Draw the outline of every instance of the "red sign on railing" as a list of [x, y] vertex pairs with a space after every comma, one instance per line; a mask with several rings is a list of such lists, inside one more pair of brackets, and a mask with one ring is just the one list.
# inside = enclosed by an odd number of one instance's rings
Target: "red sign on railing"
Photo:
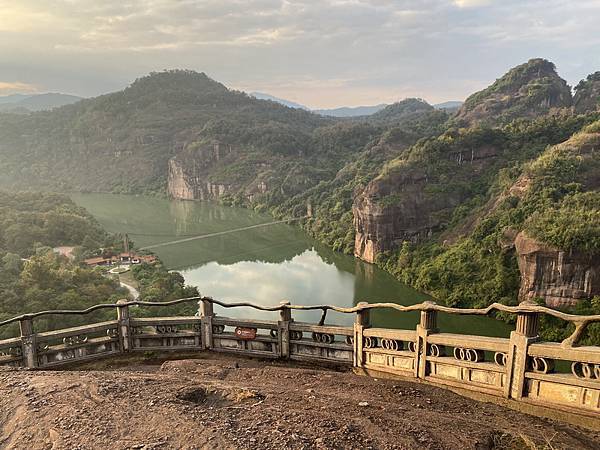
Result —
[[256, 328], [236, 327], [235, 332], [235, 334], [238, 338], [246, 340], [252, 340], [256, 338], [257, 329]]

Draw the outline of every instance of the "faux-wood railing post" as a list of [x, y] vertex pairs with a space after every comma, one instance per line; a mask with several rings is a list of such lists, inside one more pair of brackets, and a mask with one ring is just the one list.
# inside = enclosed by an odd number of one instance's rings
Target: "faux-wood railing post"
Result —
[[[289, 334], [290, 322], [292, 322], [291, 309], [285, 308], [279, 311], [278, 332], [279, 356], [286, 359], [290, 357], [290, 336]], [[290, 301], [279, 302], [283, 306], [290, 305]]]
[[[539, 314], [534, 312], [517, 313], [516, 331], [511, 332], [510, 339], [510, 344], [507, 362], [507, 379], [504, 388], [504, 396], [508, 398], [522, 399], [525, 389], [525, 373], [527, 369], [527, 355], [529, 345], [539, 339]], [[520, 306], [536, 306], [536, 303], [531, 301], [521, 302]]]
[[129, 300], [123, 299], [117, 300], [117, 305], [123, 305], [121, 306], [117, 306], [118, 334], [119, 335], [120, 347], [121, 352], [129, 352], [132, 347], [131, 333], [130, 326], [130, 317], [129, 308], [127, 304]]
[[[364, 309], [357, 312], [354, 325], [354, 343], [353, 366], [359, 368], [364, 366], [364, 355], [363, 350], [364, 338], [363, 334], [365, 329], [370, 327], [370, 309]], [[361, 302], [356, 306], [364, 306], [369, 304], [366, 302]]]
[[38, 366], [37, 355], [37, 347], [36, 336], [33, 330], [33, 324], [32, 319], [22, 319], [20, 322], [20, 334], [22, 347], [23, 361], [26, 368], [35, 368]]
[[211, 349], [213, 340], [212, 338], [213, 330], [213, 326], [212, 321], [214, 316], [213, 307], [213, 303], [205, 299], [198, 302], [199, 306], [199, 310], [201, 321], [201, 334], [202, 350]]
[[[424, 379], [427, 374], [426, 370], [427, 366], [426, 362], [427, 356], [427, 338], [430, 334], [438, 332], [437, 325], [437, 311], [433, 310], [425, 310], [420, 312], [420, 322], [417, 326], [416, 332], [415, 359], [415, 368], [414, 373], [415, 377]], [[435, 305], [435, 302], [430, 301], [426, 301], [425, 304]]]

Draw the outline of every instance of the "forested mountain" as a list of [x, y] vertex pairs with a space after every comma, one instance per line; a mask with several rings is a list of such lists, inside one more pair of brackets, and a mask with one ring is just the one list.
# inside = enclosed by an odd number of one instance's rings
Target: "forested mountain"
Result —
[[28, 113], [34, 111], [39, 111], [48, 110], [74, 103], [82, 99], [81, 97], [66, 94], [56, 93], [47, 93], [43, 94], [34, 94], [30, 95], [24, 94], [16, 94], [0, 97], [0, 112], [17, 112]]
[[[469, 97], [457, 114], [435, 108], [420, 99], [407, 99], [388, 106], [368, 117], [336, 119], [258, 99], [230, 90], [203, 74], [187, 71], [167, 71], [140, 78], [125, 90], [47, 112], [24, 116], [0, 114], [0, 184], [7, 187], [34, 187], [58, 190], [167, 193], [176, 198], [209, 199], [271, 211], [278, 216], [313, 216], [302, 223], [307, 232], [337, 249], [379, 264], [403, 280], [449, 304], [466, 306], [541, 297], [554, 306], [587, 305], [600, 291], [598, 230], [598, 106], [600, 99], [597, 73], [578, 84], [575, 97], [548, 60], [534, 59], [509, 71], [486, 89]], [[530, 273], [539, 273], [540, 278], [530, 280]]]
[[187, 148], [216, 140], [249, 148], [256, 147], [267, 154], [284, 155], [307, 152], [305, 145], [315, 127], [329, 123], [326, 119], [304, 111], [288, 108], [273, 102], [258, 100], [240, 92], [232, 91], [203, 74], [187, 71], [167, 71], [140, 78], [124, 91], [89, 99], [48, 112], [40, 112], [25, 116], [10, 114], [0, 115], [0, 186], [14, 188], [39, 188], [59, 190], [128, 192], [165, 192], [168, 159]]

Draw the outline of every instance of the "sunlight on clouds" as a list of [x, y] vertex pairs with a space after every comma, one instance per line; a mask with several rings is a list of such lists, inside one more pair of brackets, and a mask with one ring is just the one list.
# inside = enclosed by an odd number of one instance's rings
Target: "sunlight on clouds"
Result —
[[4, 95], [12, 93], [33, 93], [38, 91], [37, 87], [33, 85], [21, 82], [4, 82], [0, 81], [0, 94]]
[[46, 12], [29, 8], [14, 3], [17, 2], [0, 2], [0, 32], [14, 32], [33, 31], [41, 23], [47, 23], [51, 22], [51, 16]]
[[[71, 91], [76, 84], [79, 94], [89, 96], [123, 88], [126, 83], [147, 72], [166, 68], [185, 67], [205, 72], [231, 87], [263, 91], [315, 107], [367, 104], [394, 101], [406, 96], [420, 96], [432, 101], [454, 100], [466, 97], [471, 91], [465, 88], [465, 80], [476, 80], [481, 87], [490, 83], [503, 71], [534, 56], [543, 56], [553, 60], [560, 67], [582, 61], [585, 66], [564, 74], [572, 84], [600, 67], [600, 58], [595, 50], [600, 41], [597, 25], [600, 14], [600, 2], [593, 0], [564, 1], [558, 0], [323, 0], [0, 0], [0, 79], [20, 81], [24, 69], [33, 78], [27, 80], [53, 89]], [[49, 72], [55, 78], [49, 84]]]

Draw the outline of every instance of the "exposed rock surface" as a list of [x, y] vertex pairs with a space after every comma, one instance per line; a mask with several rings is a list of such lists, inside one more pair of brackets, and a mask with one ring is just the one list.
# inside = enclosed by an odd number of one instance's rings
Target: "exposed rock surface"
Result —
[[577, 113], [583, 113], [596, 111], [600, 111], [600, 71], [599, 71], [589, 75], [586, 79], [581, 81], [575, 88], [574, 102], [574, 108]]
[[227, 161], [234, 151], [232, 146], [215, 142], [211, 144], [206, 144], [197, 148], [185, 150], [177, 156], [169, 160], [168, 183], [168, 193], [172, 198], [188, 200], [215, 200], [231, 191], [231, 185], [224, 183], [216, 183], [209, 180], [210, 171], [220, 162]]
[[[447, 219], [449, 213], [464, 200], [459, 192], [442, 191], [429, 192], [428, 188], [439, 182], [435, 177], [429, 177], [425, 167], [421, 165], [401, 167], [373, 180], [354, 198], [353, 209], [355, 233], [355, 256], [369, 262], [374, 262], [380, 253], [396, 248], [405, 241], [416, 243], [424, 240], [440, 229]], [[467, 165], [474, 177], [497, 157], [497, 149], [491, 146], [479, 147], [446, 155], [449, 160], [458, 167]]]
[[565, 80], [559, 77], [556, 72], [554, 64], [544, 59], [534, 59], [512, 69], [489, 87], [470, 96], [460, 109], [457, 115], [457, 119], [462, 122], [468, 124], [483, 122], [492, 124], [504, 122], [517, 117], [535, 117], [549, 113], [554, 108], [563, 108], [572, 106], [571, 91]]
[[539, 242], [522, 232], [518, 234], [515, 242], [521, 279], [520, 298], [524, 300], [539, 297], [543, 298], [548, 306], [555, 307], [571, 306], [576, 304], [579, 299], [590, 298], [595, 295], [600, 295], [600, 255], [591, 255], [579, 252], [567, 252]]
[[211, 359], [170, 361], [163, 364], [123, 359], [90, 364], [75, 371], [44, 371], [0, 370], [0, 448], [7, 449], [279, 449], [457, 449], [542, 448], [550, 443], [554, 449], [596, 449], [600, 433], [557, 422], [533, 417], [496, 405], [474, 401], [440, 388], [402, 381], [376, 379], [343, 372], [224, 357], [220, 358], [211, 355]]

